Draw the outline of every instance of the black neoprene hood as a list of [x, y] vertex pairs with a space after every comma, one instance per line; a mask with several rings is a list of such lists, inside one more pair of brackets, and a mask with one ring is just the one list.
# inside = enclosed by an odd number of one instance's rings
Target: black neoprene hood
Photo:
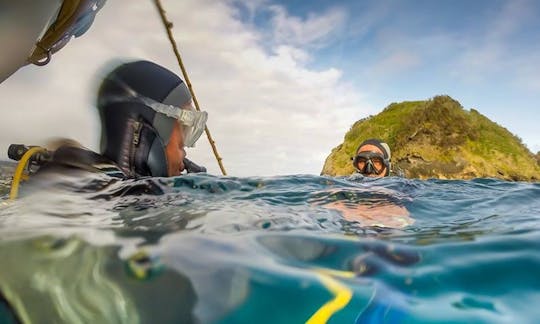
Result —
[[356, 154], [357, 154], [361, 147], [367, 145], [373, 145], [379, 148], [383, 153], [384, 158], [386, 159], [390, 159], [391, 156], [388, 147], [383, 146], [383, 142], [377, 139], [369, 139], [364, 141], [358, 146], [358, 147], [355, 153]]
[[100, 115], [102, 129], [101, 136], [101, 150], [102, 154], [117, 163], [130, 176], [167, 176], [167, 163], [165, 149], [176, 121], [175, 119], [164, 115], [147, 106], [141, 98], [147, 98], [160, 103], [181, 107], [191, 101], [191, 96], [183, 81], [174, 73], [154, 63], [147, 61], [138, 61], [120, 65], [107, 75], [100, 87], [97, 98], [97, 105]]

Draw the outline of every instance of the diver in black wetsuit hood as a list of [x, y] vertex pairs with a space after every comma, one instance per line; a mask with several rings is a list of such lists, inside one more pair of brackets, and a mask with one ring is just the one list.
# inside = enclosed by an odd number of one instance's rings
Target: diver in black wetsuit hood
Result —
[[138, 61], [121, 65], [108, 74], [98, 91], [97, 104], [102, 125], [101, 142], [101, 154], [111, 160], [129, 177], [152, 176], [156, 177], [177, 176], [189, 166], [188, 172], [207, 171], [186, 159], [185, 147], [193, 147], [205, 128], [208, 113], [197, 111], [193, 108], [191, 95], [184, 82], [174, 73], [154, 63], [146, 61]]
[[[102, 127], [101, 136], [101, 154], [96, 153], [71, 140], [62, 140], [57, 143], [51, 143], [48, 149], [40, 148], [39, 153], [33, 153], [28, 146], [16, 144], [11, 145], [8, 150], [8, 157], [19, 162], [26, 153], [34, 154], [29, 157], [29, 173], [36, 173], [31, 179], [35, 185], [31, 186], [37, 190], [51, 183], [51, 177], [62, 175], [63, 183], [67, 181], [67, 177], [73, 177], [76, 184], [81, 170], [96, 173], [101, 173], [115, 178], [128, 179], [144, 177], [160, 177], [179, 176], [184, 170], [189, 173], [206, 172], [205, 168], [197, 165], [186, 158], [185, 147], [193, 147], [205, 128], [208, 113], [197, 111], [193, 108], [191, 95], [183, 81], [172, 72], [154, 63], [146, 61], [136, 61], [118, 66], [105, 77], [98, 91], [97, 104]], [[109, 183], [99, 181], [77, 189], [95, 191]], [[160, 193], [159, 187], [151, 190], [143, 188], [144, 192]], [[136, 188], [130, 188], [131, 192], [138, 192]], [[18, 196], [16, 189], [12, 197]], [[33, 170], [32, 166], [38, 166], [37, 170]]]

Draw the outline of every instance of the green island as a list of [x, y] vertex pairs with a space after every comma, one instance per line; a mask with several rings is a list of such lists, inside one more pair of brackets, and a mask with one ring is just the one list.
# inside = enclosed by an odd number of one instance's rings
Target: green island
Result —
[[540, 177], [540, 152], [534, 154], [523, 144], [521, 139], [510, 132], [505, 128], [493, 122], [474, 109], [465, 110], [459, 102], [448, 96], [442, 95], [423, 101], [410, 101], [389, 104], [381, 113], [357, 121], [345, 135], [343, 143], [334, 148], [325, 161], [321, 174], [332, 176], [343, 176], [355, 173], [351, 161], [359, 143], [368, 138], [379, 138], [387, 142], [392, 150], [392, 164], [395, 170], [401, 170], [405, 177], [424, 179], [430, 178], [449, 179], [496, 178], [513, 181], [538, 181]]

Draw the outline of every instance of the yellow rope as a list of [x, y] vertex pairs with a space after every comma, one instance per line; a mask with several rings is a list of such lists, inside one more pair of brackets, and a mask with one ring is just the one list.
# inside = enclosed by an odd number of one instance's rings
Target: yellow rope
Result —
[[46, 149], [39, 147], [32, 147], [23, 155], [19, 161], [14, 174], [10, 192], [10, 200], [13, 200], [17, 198], [19, 185], [21, 180], [25, 179], [26, 177], [23, 172], [30, 159], [33, 155], [38, 153], [45, 152]]
[[306, 323], [307, 324], [320, 324], [325, 323], [329, 320], [332, 315], [343, 308], [348, 304], [352, 297], [352, 292], [345, 286], [341, 284], [336, 280], [324, 273], [318, 273], [319, 278], [321, 282], [329, 291], [335, 295], [333, 299], [327, 302], [314, 313]]
[[[183, 74], [186, 83], [192, 96], [196, 109], [200, 111], [199, 105], [184, 65], [175, 40], [172, 33], [173, 24], [167, 18], [164, 10], [160, 0], [154, 0], [156, 6], [160, 15], [163, 24], [165, 28], [170, 42], [172, 46], [173, 50]], [[208, 126], [205, 127], [205, 132], [217, 161], [223, 175], [227, 175], [226, 171], [223, 165], [222, 160], [218, 152], [214, 141], [211, 135]]]

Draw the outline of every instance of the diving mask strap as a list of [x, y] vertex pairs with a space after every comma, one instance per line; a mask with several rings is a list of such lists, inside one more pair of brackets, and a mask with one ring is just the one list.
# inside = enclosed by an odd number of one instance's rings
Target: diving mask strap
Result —
[[[128, 177], [132, 178], [146, 175], [159, 176], [167, 176], [166, 167], [167, 163], [163, 147], [159, 147], [157, 151], [154, 147], [156, 146], [155, 142], [160, 140], [154, 129], [146, 122], [141, 118], [130, 117], [127, 121], [127, 126], [121, 142], [119, 154], [120, 158], [117, 162], [118, 166]], [[159, 142], [157, 146], [159, 146], [163, 143]]]
[[153, 127], [146, 122], [142, 118], [138, 120], [132, 120], [132, 133], [129, 154], [129, 169], [133, 176], [150, 175], [156, 177], [163, 177], [168, 175], [166, 154], [164, 148], [165, 146]]

